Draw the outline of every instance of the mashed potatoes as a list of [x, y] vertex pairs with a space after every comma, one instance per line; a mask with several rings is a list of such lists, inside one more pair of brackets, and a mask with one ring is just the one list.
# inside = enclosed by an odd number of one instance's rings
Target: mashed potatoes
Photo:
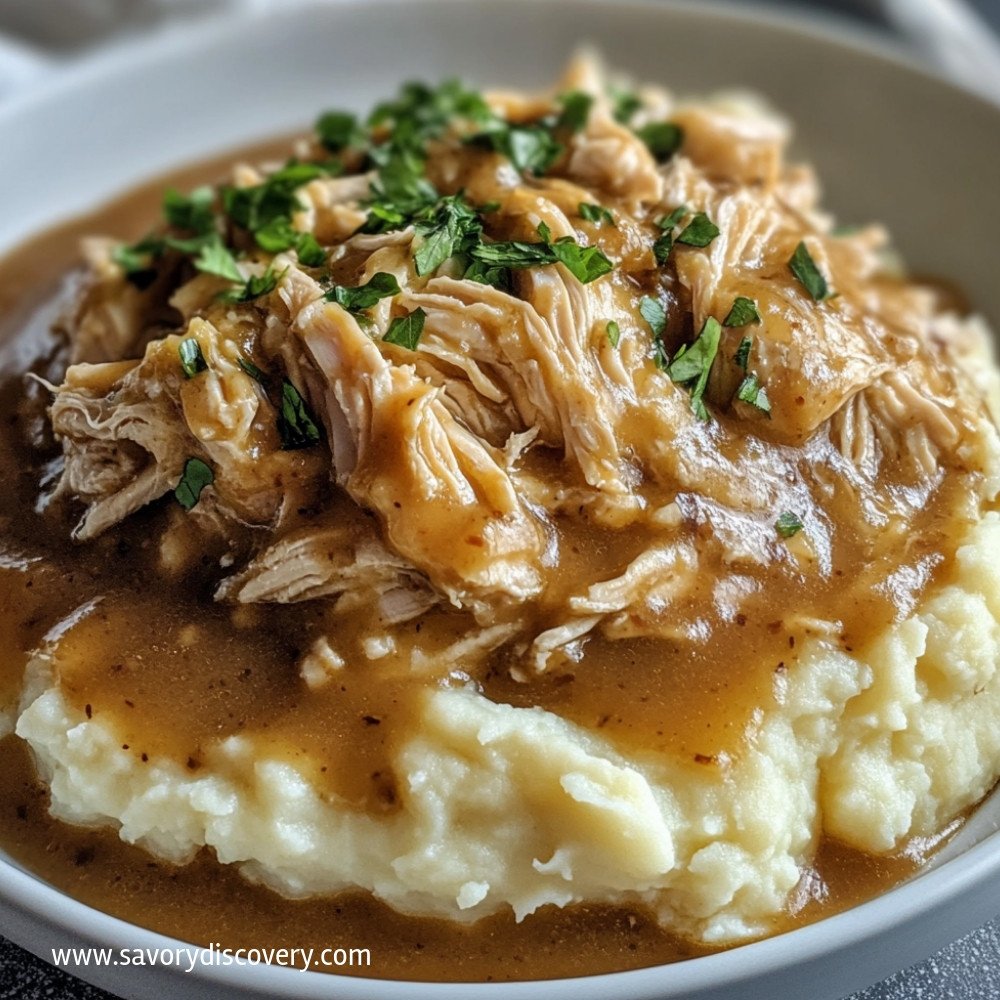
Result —
[[840, 234], [819, 210], [812, 172], [783, 162], [786, 124], [745, 98], [683, 103], [658, 90], [626, 95], [583, 61], [553, 94], [477, 96], [454, 85], [410, 89], [366, 123], [332, 112], [286, 166], [237, 167], [232, 185], [166, 198], [166, 226], [137, 244], [91, 243], [91, 273], [66, 327], [73, 363], [48, 389], [61, 463], [39, 509], [94, 553], [114, 543], [137, 586], [118, 585], [101, 562], [33, 654], [6, 725], [31, 746], [55, 816], [72, 824], [116, 826], [122, 839], [181, 865], [209, 846], [221, 862], [293, 899], [362, 888], [403, 913], [468, 923], [509, 908], [520, 919], [548, 904], [605, 903], [650, 908], [664, 927], [696, 942], [721, 946], [773, 932], [824, 839], [880, 855], [938, 835], [1000, 777], [1000, 529], [996, 375], [981, 322], [959, 316], [941, 292], [909, 282], [887, 265], [881, 229]]

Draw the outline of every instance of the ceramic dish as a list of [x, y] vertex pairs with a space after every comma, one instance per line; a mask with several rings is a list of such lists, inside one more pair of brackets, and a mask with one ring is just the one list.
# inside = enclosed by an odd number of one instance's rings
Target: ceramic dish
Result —
[[[257, 18], [200, 25], [91, 63], [3, 110], [0, 119], [7, 142], [0, 168], [7, 204], [0, 226], [0, 249], [7, 250], [32, 232], [96, 205], [142, 179], [237, 145], [306, 125], [314, 109], [326, 103], [363, 109], [404, 79], [459, 75], [476, 84], [544, 85], [581, 41], [598, 44], [610, 64], [688, 94], [736, 86], [762, 92], [796, 124], [796, 151], [815, 163], [827, 186], [827, 204], [845, 221], [883, 220], [914, 271], [954, 280], [993, 324], [1000, 322], [1000, 301], [990, 249], [998, 221], [993, 189], [1000, 152], [1000, 111], [927, 75], [868, 39], [741, 10], [572, 1], [369, 3], [303, 6]], [[125, 997], [323, 997], [402, 999], [485, 996], [502, 1000], [531, 997], [732, 998], [754, 994], [837, 998], [923, 956], [993, 915], [1000, 878], [1000, 838], [989, 801], [920, 876], [868, 903], [789, 934], [681, 964], [577, 980], [473, 986], [346, 979], [277, 968], [202, 968], [190, 974], [171, 968], [88, 967], [74, 972]], [[99, 913], [59, 893], [0, 855], [0, 930], [47, 960], [53, 947], [89, 945], [138, 948], [171, 946], [169, 939]]]

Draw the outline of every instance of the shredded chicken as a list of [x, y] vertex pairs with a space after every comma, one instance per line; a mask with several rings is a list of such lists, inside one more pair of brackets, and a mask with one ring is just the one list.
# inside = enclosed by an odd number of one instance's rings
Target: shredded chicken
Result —
[[[371, 643], [388, 642], [394, 628], [427, 614], [464, 614], [469, 636], [446, 646], [451, 661], [488, 657], [509, 643], [514, 675], [526, 680], [592, 639], [700, 636], [699, 601], [714, 601], [731, 619], [771, 572], [780, 586], [805, 590], [835, 572], [843, 524], [866, 559], [884, 556], [950, 476], [995, 482], [995, 433], [969, 335], [933, 290], [907, 281], [886, 264], [884, 233], [877, 226], [842, 235], [820, 210], [813, 172], [784, 160], [785, 121], [744, 95], [687, 103], [654, 88], [637, 91], [633, 110], [622, 111], [599, 64], [584, 58], [547, 94], [431, 95], [417, 111], [393, 110], [364, 137], [300, 144], [290, 165], [241, 166], [213, 204], [181, 205], [158, 238], [131, 249], [146, 260], [140, 275], [107, 240], [90, 242], [84, 287], [64, 323], [74, 362], [53, 394], [51, 421], [65, 458], [54, 498], [84, 505], [74, 536], [85, 542], [174, 490], [205, 530], [230, 543], [218, 600], [244, 604], [325, 601], [337, 612], [369, 615]], [[210, 482], [185, 482], [193, 458], [209, 469]], [[717, 348], [698, 335], [720, 323]], [[806, 258], [814, 283], [789, 263]], [[586, 563], [580, 546], [605, 554]], [[680, 378], [682, 356], [698, 364]]]

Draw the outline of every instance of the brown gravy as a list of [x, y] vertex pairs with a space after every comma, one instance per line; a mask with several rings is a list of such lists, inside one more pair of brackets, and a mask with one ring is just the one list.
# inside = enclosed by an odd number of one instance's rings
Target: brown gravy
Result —
[[[302, 701], [295, 663], [325, 626], [322, 609], [310, 604], [233, 613], [210, 602], [210, 567], [146, 595], [149, 561], [170, 510], [157, 503], [85, 547], [67, 545], [68, 526], [36, 512], [37, 484], [53, 452], [23, 444], [39, 418], [18, 373], [31, 366], [43, 373], [54, 347], [47, 332], [52, 309], [37, 312], [37, 302], [53, 302], [64, 275], [74, 266], [78, 237], [95, 231], [127, 239], [138, 237], [155, 217], [165, 180], [156, 180], [88, 217], [43, 234], [0, 263], [0, 533], [0, 629], [6, 640], [0, 656], [0, 705], [15, 699], [27, 654], [51, 628], [95, 597], [101, 600], [60, 641], [61, 683], [79, 709], [111, 719], [124, 747], [141, 758], [163, 753], [197, 770], [207, 742], [237, 731], [264, 735], [274, 752], [305, 761], [320, 744], [331, 766], [315, 777], [367, 809], [391, 810], [396, 804], [388, 758], [406, 728], [420, 684], [387, 661], [372, 672], [377, 684], [349, 672], [327, 692]], [[648, 966], [701, 953], [662, 931], [646, 913], [606, 907], [546, 908], [518, 925], [508, 916], [491, 917], [467, 929], [441, 921], [407, 918], [361, 895], [293, 902], [247, 882], [206, 853], [190, 866], [176, 869], [120, 842], [112, 831], [71, 828], [48, 818], [46, 797], [20, 740], [0, 742], [0, 842], [16, 859], [74, 898], [136, 923], [199, 944], [369, 947], [372, 968], [338, 970], [386, 978], [465, 981], [548, 978]], [[711, 657], [694, 641], [653, 649], [650, 640], [591, 641], [585, 670], [568, 665], [528, 686], [512, 682], [501, 658], [479, 679], [490, 698], [514, 704], [537, 704], [604, 732], [617, 745], [689, 755], [694, 765], [713, 765], [720, 753], [738, 754], [751, 713], [772, 699], [774, 672], [792, 669], [807, 626], [793, 626], [771, 596], [752, 599], [747, 614], [715, 625]], [[873, 586], [886, 564], [844, 534], [838, 541], [830, 578], [794, 595], [796, 610], [852, 621], [852, 631], [839, 639], [847, 649], [859, 647], [897, 616], [903, 596]], [[874, 859], [825, 842], [786, 929], [854, 905], [912, 873], [917, 863], [905, 857]], [[963, 484], [957, 476], [918, 517], [918, 544], [908, 557], [919, 586], [948, 574], [953, 543], [941, 525]], [[610, 550], [585, 533], [565, 546], [620, 573], [643, 540], [624, 537]], [[451, 628], [447, 613], [435, 612], [413, 628], [413, 642], [445, 642]], [[231, 156], [173, 174], [168, 183], [183, 189], [217, 177]], [[243, 152], [255, 160], [288, 147], [283, 141]], [[692, 596], [692, 617], [709, 598], [703, 593]]]

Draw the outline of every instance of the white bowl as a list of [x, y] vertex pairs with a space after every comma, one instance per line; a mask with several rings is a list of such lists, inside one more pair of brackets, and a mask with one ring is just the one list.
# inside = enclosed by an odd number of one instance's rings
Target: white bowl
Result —
[[[995, 264], [1000, 205], [995, 189], [1000, 153], [1000, 111], [916, 68], [866, 36], [748, 10], [679, 8], [661, 4], [522, 0], [365, 0], [304, 6], [238, 21], [206, 23], [108, 54], [0, 111], [0, 190], [4, 191], [0, 249], [164, 169], [258, 138], [308, 124], [323, 105], [364, 108], [406, 79], [459, 75], [475, 83], [530, 86], [548, 83], [579, 41], [597, 44], [613, 66], [689, 94], [738, 85], [762, 92], [794, 120], [797, 152], [817, 164], [829, 205], [845, 221], [884, 220], [913, 270], [956, 280], [995, 325], [1000, 324], [1000, 289]], [[930, 869], [908, 883], [838, 916], [772, 939], [680, 964], [597, 977], [532, 984], [412, 984], [335, 977], [278, 968], [205, 968], [191, 974], [164, 967], [81, 967], [82, 977], [129, 998], [341, 997], [345, 1000], [474, 1000], [660, 998], [720, 1000], [762, 995], [832, 1000], [916, 961], [995, 914], [1000, 883], [1000, 837], [989, 803]], [[80, 945], [153, 948], [177, 943], [75, 902], [0, 855], [0, 932], [48, 960], [51, 948]]]

